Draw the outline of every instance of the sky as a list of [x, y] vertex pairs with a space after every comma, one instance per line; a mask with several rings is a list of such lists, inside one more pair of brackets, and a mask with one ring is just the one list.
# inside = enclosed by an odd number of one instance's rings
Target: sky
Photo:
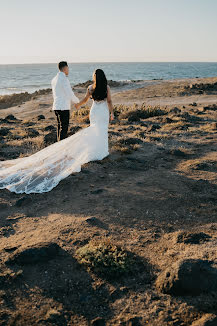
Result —
[[0, 0], [0, 64], [23, 63], [42, 63], [57, 62], [64, 59], [70, 62], [129, 62], [133, 61], [142, 62], [165, 62], [182, 61], [186, 62], [201, 61], [217, 61], [217, 0], [60, 0]]

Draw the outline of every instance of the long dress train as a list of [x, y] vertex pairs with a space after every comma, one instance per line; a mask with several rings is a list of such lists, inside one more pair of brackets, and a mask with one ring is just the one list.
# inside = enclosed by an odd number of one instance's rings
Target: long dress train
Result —
[[5, 188], [16, 193], [24, 193], [28, 194], [33, 193], [41, 193], [50, 191], [62, 180], [74, 172], [80, 172], [81, 166], [85, 163], [95, 160], [101, 160], [109, 155], [108, 148], [108, 135], [109, 111], [107, 101], [98, 102], [94, 101], [90, 111], [90, 126], [63, 140], [53, 144], [30, 156], [13, 160], [1, 161], [0, 164], [0, 190]]

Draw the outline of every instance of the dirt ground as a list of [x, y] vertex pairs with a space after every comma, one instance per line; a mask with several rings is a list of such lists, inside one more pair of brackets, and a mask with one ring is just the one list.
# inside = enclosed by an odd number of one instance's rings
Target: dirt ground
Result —
[[[154, 82], [146, 87], [130, 90], [113, 90], [113, 99], [117, 107], [124, 104], [132, 109], [134, 103], [155, 106], [165, 110], [165, 114], [131, 121], [119, 117], [109, 126], [110, 155], [102, 161], [91, 162], [85, 165], [80, 173], [69, 176], [50, 192], [42, 194], [20, 195], [4, 190], [0, 190], [0, 325], [112, 325], [186, 326], [191, 325], [206, 325], [203, 320], [217, 314], [217, 298], [212, 292], [196, 296], [175, 296], [159, 292], [155, 284], [158, 274], [177, 261], [186, 258], [207, 259], [216, 263], [217, 221], [217, 104], [217, 92], [198, 94], [187, 93], [183, 95], [185, 87], [193, 83], [215, 83], [217, 78]], [[0, 137], [0, 159], [4, 160], [30, 154], [44, 146], [44, 137], [50, 132], [48, 126], [55, 125], [54, 114], [50, 112], [52, 100], [49, 93], [16, 107], [0, 110], [0, 127], [8, 129], [7, 135]], [[140, 262], [133, 272], [116, 279], [110, 280], [89, 271], [77, 261], [75, 251], [93, 239], [103, 240], [107, 238], [134, 254]], [[54, 243], [60, 247], [57, 254], [44, 260], [29, 264], [7, 264], [15, 253], [37, 246], [45, 246]], [[203, 232], [210, 236], [209, 241], [202, 243], [186, 243], [177, 241], [177, 236], [183, 232], [199, 233]], [[71, 119], [71, 127], [86, 127], [88, 124], [81, 120]], [[11, 113], [19, 120], [3, 119]], [[85, 90], [76, 89], [77, 93], [80, 98]], [[38, 118], [42, 113], [46, 119]]]

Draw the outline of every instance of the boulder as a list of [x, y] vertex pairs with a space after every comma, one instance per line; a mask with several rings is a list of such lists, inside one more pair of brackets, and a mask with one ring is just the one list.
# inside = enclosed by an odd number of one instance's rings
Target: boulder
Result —
[[79, 126], [73, 126], [70, 128], [69, 135], [72, 135], [79, 131], [81, 129], [83, 129]]
[[18, 119], [13, 115], [11, 114], [7, 116], [6, 115], [5, 120], [17, 121], [16, 120]]
[[163, 293], [170, 294], [176, 296], [183, 296], [187, 295], [194, 296], [199, 295], [202, 293], [208, 293], [213, 291], [217, 291], [217, 268], [210, 261], [198, 259], [185, 259], [177, 262], [170, 266], [165, 270], [161, 272], [156, 281], [156, 285], [157, 289]]
[[185, 157], [186, 155], [184, 152], [179, 149], [173, 149], [169, 151], [169, 154], [179, 157]]
[[38, 115], [37, 118], [38, 121], [46, 119], [45, 118], [45, 116], [43, 115]]
[[26, 130], [28, 137], [33, 138], [39, 136], [39, 132], [36, 130], [32, 128], [30, 128]]
[[11, 256], [10, 256], [6, 262], [6, 264], [10, 264], [8, 265], [14, 264], [21, 265], [38, 263], [43, 262], [45, 262], [51, 259], [55, 258], [59, 251], [60, 247], [55, 243], [49, 243], [43, 242], [45, 243], [40, 243], [36, 245], [31, 247], [27, 247], [27, 248], [22, 250], [20, 249]]
[[179, 108], [175, 107], [173, 108], [168, 112], [176, 114], [181, 113], [181, 110]]
[[47, 145], [49, 145], [56, 142], [57, 140], [57, 136], [55, 132], [52, 132], [44, 136], [44, 143]]
[[209, 240], [212, 237], [207, 234], [203, 232], [195, 233], [186, 232], [182, 232], [177, 235], [177, 243], [194, 244], [198, 244]]
[[53, 126], [53, 125], [49, 125], [45, 127], [44, 130], [45, 131], [56, 131], [56, 127]]

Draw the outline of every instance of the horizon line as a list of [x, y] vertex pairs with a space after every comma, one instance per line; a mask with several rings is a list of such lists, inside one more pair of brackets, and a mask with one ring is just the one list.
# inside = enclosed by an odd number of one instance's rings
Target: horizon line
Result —
[[[79, 61], [72, 61], [74, 62], [66, 61], [70, 64], [85, 64], [104, 63], [217, 63], [217, 61]], [[56, 62], [36, 62], [12, 63], [0, 63], [0, 65], [29, 65], [52, 64], [56, 64], [60, 61]]]

